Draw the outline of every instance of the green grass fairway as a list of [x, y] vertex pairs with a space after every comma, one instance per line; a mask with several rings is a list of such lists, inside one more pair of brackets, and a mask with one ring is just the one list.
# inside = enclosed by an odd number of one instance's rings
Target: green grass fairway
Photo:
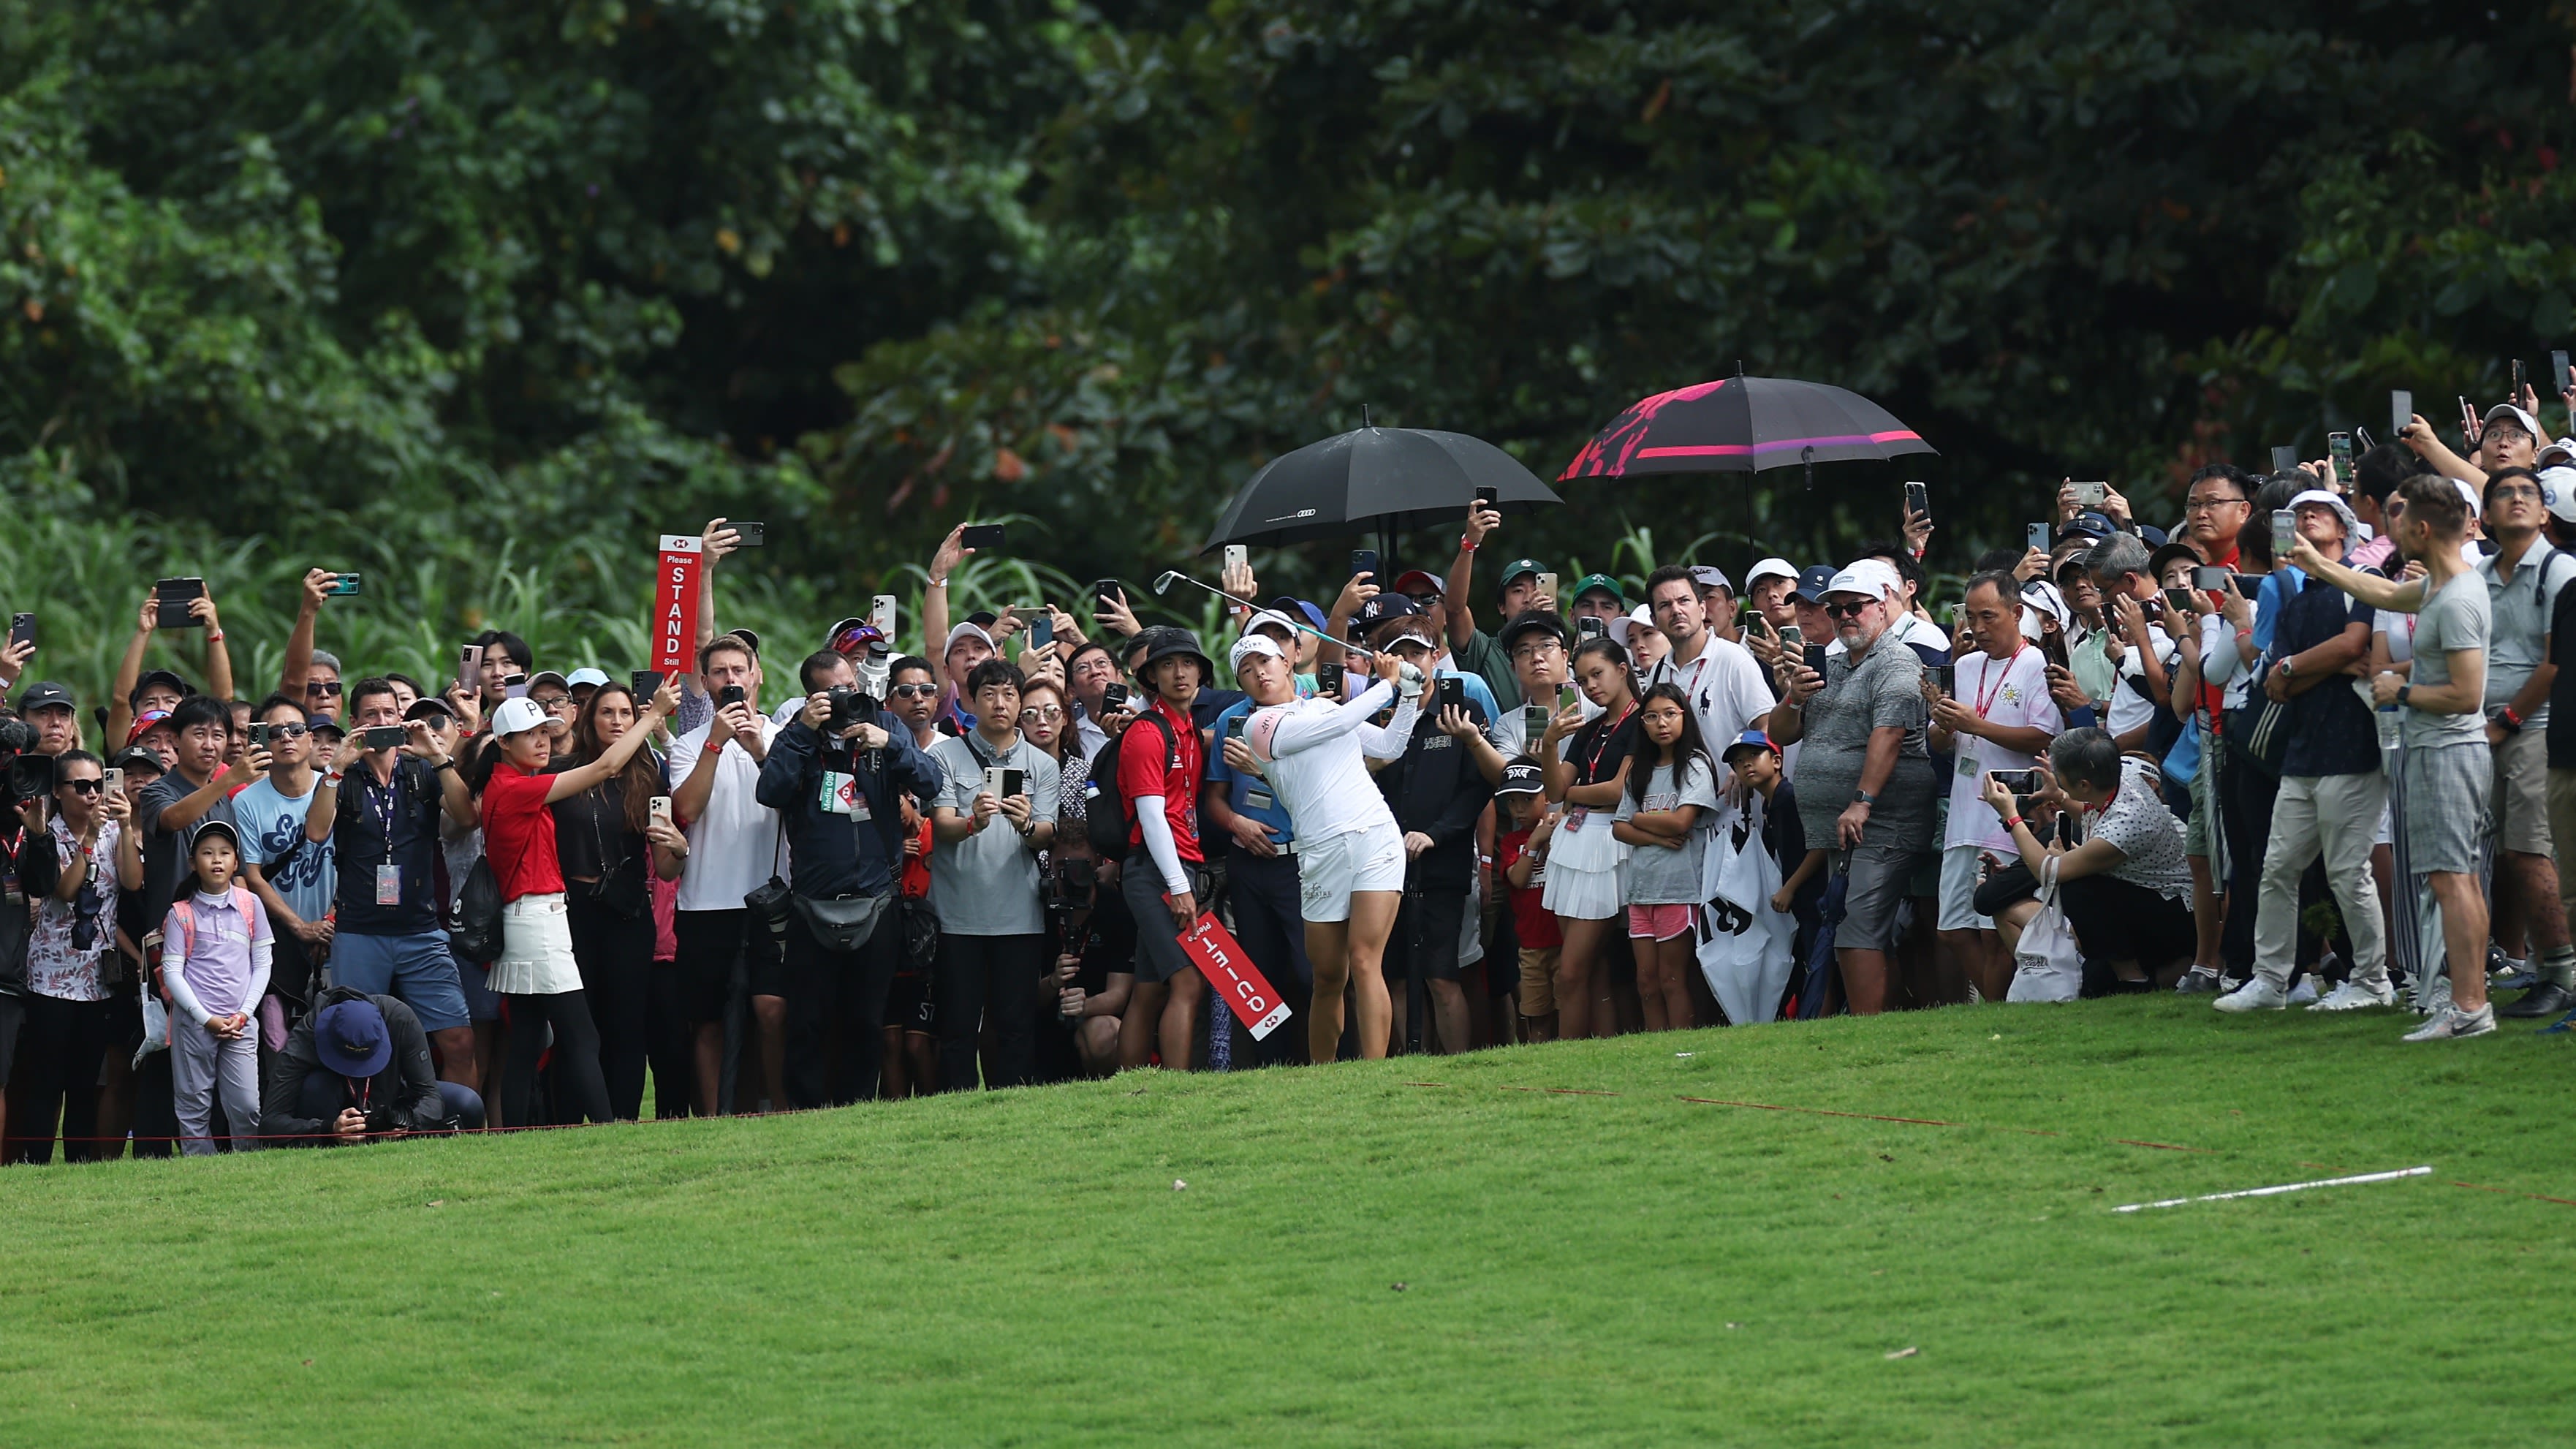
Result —
[[[2549, 1444], [2576, 1438], [2576, 1204], [2566, 1125], [2576, 1043], [2513, 1029], [2463, 1045], [2405, 1046], [2398, 1013], [2220, 1019], [2199, 999], [1937, 1012], [1228, 1077], [1163, 1075], [755, 1121], [634, 1126], [196, 1161], [8, 1171], [10, 1267], [0, 1318], [0, 1436], [8, 1444], [1020, 1443]], [[2422, 1165], [2432, 1177], [2118, 1216], [2117, 1204]], [[1686, 1102], [1716, 1098], [1964, 1124], [1931, 1125]]]

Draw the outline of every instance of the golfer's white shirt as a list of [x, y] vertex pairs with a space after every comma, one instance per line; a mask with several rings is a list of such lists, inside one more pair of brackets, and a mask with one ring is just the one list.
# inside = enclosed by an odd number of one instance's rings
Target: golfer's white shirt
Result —
[[1269, 755], [1263, 766], [1278, 803], [1289, 815], [1301, 850], [1314, 841], [1384, 823], [1392, 828], [1395, 819], [1369, 773], [1367, 759], [1391, 760], [1402, 757], [1417, 719], [1417, 701], [1404, 699], [1384, 728], [1369, 721], [1396, 696], [1394, 684], [1381, 681], [1348, 703], [1309, 698], [1256, 711], [1248, 735], [1267, 731]]

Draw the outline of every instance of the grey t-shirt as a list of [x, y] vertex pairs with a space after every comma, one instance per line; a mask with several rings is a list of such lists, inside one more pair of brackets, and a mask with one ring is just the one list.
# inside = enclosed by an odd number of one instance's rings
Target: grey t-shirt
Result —
[[[2501, 554], [2482, 556], [2477, 569], [2486, 586], [2490, 613], [2483, 707], [2490, 712], [2502, 709], [2525, 687], [2536, 667], [2543, 661], [2558, 593], [2576, 573], [2576, 560], [2542, 540], [2534, 539], [2508, 574], [2498, 577]], [[2549, 703], [2545, 696], [2526, 719], [2526, 728], [2542, 727], [2548, 723]]]
[[1649, 779], [1643, 807], [1623, 788], [1614, 819], [1625, 821], [1640, 813], [1656, 813], [1688, 805], [1700, 807], [1691, 832], [1678, 848], [1632, 844], [1627, 870], [1627, 903], [1634, 905], [1693, 904], [1702, 899], [1701, 885], [1706, 840], [1718, 806], [1713, 772], [1704, 756], [1694, 755], [1684, 763], [1682, 780], [1676, 785], [1672, 766], [1656, 766]]
[[1883, 635], [1857, 666], [1841, 653], [1828, 657], [1825, 687], [1806, 704], [1794, 782], [1802, 823], [1809, 839], [1835, 850], [1837, 817], [1852, 803], [1862, 775], [1872, 731], [1892, 726], [1904, 730], [1896, 765], [1871, 811], [1864, 843], [1933, 848], [1934, 778], [1927, 747], [1928, 706], [1921, 691], [1923, 668], [1920, 656], [1890, 635]]
[[[1037, 854], [1009, 822], [998, 817], [981, 831], [960, 841], [940, 841], [931, 853], [931, 900], [943, 932], [971, 936], [1036, 935], [1045, 929]], [[947, 782], [933, 803], [971, 817], [975, 797], [984, 791], [987, 766], [1023, 770], [1033, 823], [1056, 820], [1062, 773], [1056, 762], [1021, 737], [1010, 749], [997, 751], [981, 740], [944, 736], [928, 752], [944, 769]]]
[[[2452, 683], [2446, 652], [2487, 649], [2492, 615], [2486, 580], [2476, 571], [2464, 569], [2434, 594], [2419, 612], [2412, 647], [2413, 662], [2409, 682], [2416, 690]], [[2459, 714], [2436, 714], [2412, 707], [2399, 711], [2403, 740], [2410, 748], [2483, 741], [2486, 718], [2476, 708]]]

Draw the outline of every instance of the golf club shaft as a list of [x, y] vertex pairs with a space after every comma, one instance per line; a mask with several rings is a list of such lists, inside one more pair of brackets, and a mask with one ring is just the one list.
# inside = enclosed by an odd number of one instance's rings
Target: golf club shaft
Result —
[[[1189, 583], [1255, 613], [1271, 612], [1255, 602], [1240, 598], [1179, 571], [1166, 571], [1159, 582], [1166, 584], [1175, 580]], [[1336, 644], [1352, 655], [1360, 657], [1375, 657], [1376, 651], [1335, 639], [1324, 632], [1283, 614], [1278, 616], [1293, 629], [1307, 633], [1326, 643]], [[1155, 591], [1159, 596], [1165, 589], [1159, 587]]]

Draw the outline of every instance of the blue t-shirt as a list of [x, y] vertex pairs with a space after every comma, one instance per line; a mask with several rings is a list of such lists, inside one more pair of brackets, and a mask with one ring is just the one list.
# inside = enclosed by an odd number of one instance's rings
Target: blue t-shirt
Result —
[[334, 907], [337, 861], [328, 842], [312, 842], [306, 834], [307, 812], [312, 800], [311, 790], [301, 797], [285, 797], [271, 780], [263, 777], [238, 793], [231, 802], [248, 864], [260, 865], [268, 881], [297, 917], [309, 923], [324, 919]]
[[1246, 697], [1225, 708], [1213, 719], [1214, 744], [1207, 752], [1205, 778], [1209, 784], [1223, 786], [1227, 792], [1226, 799], [1231, 809], [1266, 826], [1271, 843], [1283, 845], [1293, 840], [1292, 822], [1285, 809], [1279, 806], [1267, 780], [1235, 770], [1223, 760], [1223, 745], [1231, 720], [1247, 717], [1254, 707]]

